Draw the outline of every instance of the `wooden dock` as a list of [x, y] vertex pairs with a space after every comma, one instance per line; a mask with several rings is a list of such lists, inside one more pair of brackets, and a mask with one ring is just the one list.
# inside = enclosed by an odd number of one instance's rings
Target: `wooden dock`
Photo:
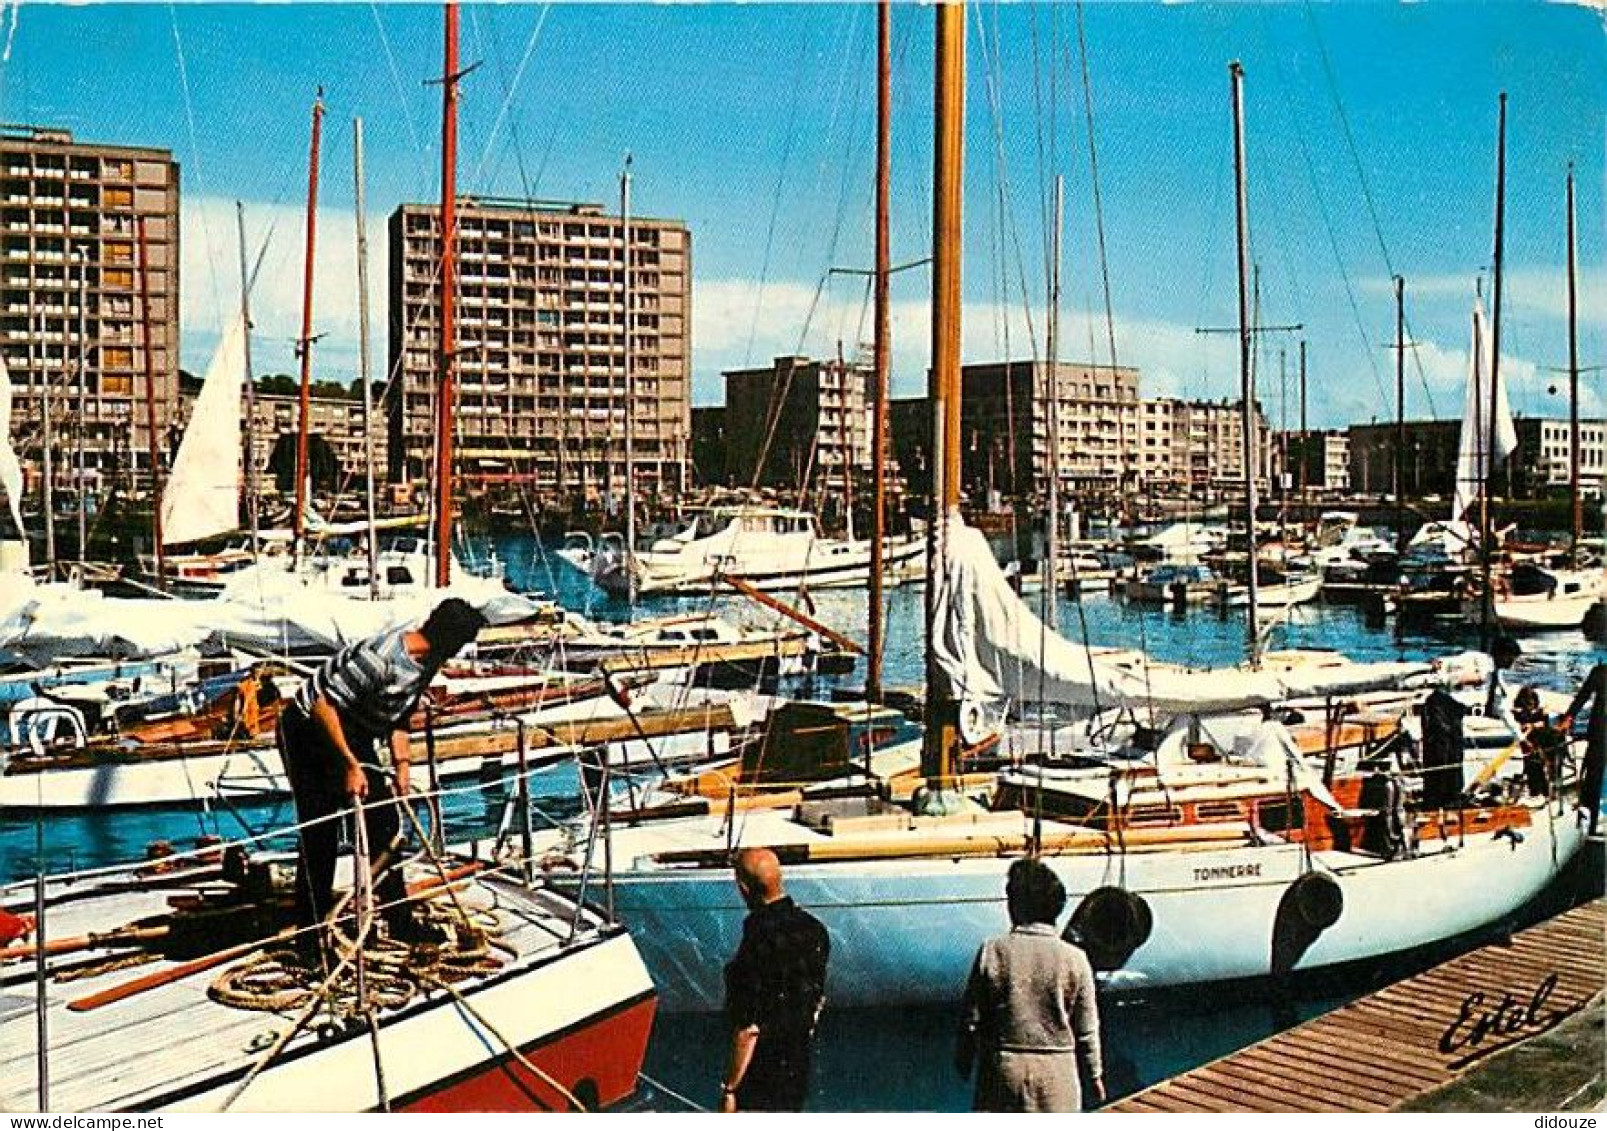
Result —
[[1604, 932], [1607, 928], [1607, 902], [1596, 900], [1513, 936], [1508, 942], [1487, 945], [1234, 1053], [1119, 1100], [1104, 1110], [1123, 1112], [1380, 1112], [1393, 1110], [1466, 1074], [1490, 1056], [1558, 1026], [1602, 993], [1607, 974]]

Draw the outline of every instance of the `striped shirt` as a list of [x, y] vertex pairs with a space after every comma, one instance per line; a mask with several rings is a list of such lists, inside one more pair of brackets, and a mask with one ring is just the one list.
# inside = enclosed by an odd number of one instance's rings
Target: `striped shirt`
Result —
[[378, 756], [387, 763], [390, 755], [382, 740], [405, 724], [433, 675], [409, 655], [403, 639], [410, 629], [402, 628], [346, 646], [303, 683], [295, 702], [307, 714], [320, 696], [326, 698], [338, 714], [349, 745], [360, 760], [376, 742], [382, 746]]

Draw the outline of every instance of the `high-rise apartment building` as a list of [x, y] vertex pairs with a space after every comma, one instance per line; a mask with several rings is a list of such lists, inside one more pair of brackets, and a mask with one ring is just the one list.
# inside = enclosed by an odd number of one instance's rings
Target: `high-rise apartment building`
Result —
[[[464, 199], [458, 206], [457, 390], [456, 441], [459, 475], [469, 484], [520, 483], [540, 500], [619, 498], [625, 488], [626, 414], [632, 413], [637, 492], [677, 491], [687, 482], [690, 432], [690, 233], [678, 220], [630, 218], [632, 396], [627, 390], [625, 227], [600, 206]], [[389, 218], [390, 384], [386, 402], [390, 475], [395, 482], [424, 477], [432, 461], [439, 360], [439, 276], [441, 237], [438, 206], [406, 204]]]
[[0, 347], [14, 387], [12, 440], [35, 483], [41, 468], [47, 390], [55, 483], [67, 487], [75, 483], [80, 426], [90, 484], [131, 468], [142, 484], [149, 472], [144, 345], [137, 221], [145, 220], [156, 424], [164, 451], [178, 410], [179, 310], [179, 167], [168, 150], [80, 143], [66, 130], [7, 126], [0, 133]]
[[[1164, 397], [1142, 401], [1140, 457], [1141, 476], [1148, 491], [1180, 496], [1190, 493], [1196, 497], [1231, 496], [1244, 490], [1244, 434], [1242, 401], [1209, 401]], [[1277, 447], [1271, 430], [1258, 404], [1254, 415], [1255, 427], [1252, 450], [1252, 464], [1258, 487], [1264, 491], [1275, 485], [1280, 470]]]

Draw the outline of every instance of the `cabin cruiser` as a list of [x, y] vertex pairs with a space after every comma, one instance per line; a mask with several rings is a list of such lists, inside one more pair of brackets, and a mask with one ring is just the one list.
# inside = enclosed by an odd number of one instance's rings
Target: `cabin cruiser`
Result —
[[[676, 534], [656, 540], [645, 550], [610, 544], [606, 537], [598, 547], [592, 576], [597, 585], [613, 595], [704, 594], [722, 577], [734, 577], [760, 590], [781, 591], [799, 588], [856, 587], [868, 584], [871, 552], [870, 541], [827, 538], [820, 534], [814, 516], [804, 511], [775, 507], [739, 504], [714, 506], [700, 511]], [[884, 581], [895, 584], [924, 573], [925, 539], [918, 532], [884, 540]]]

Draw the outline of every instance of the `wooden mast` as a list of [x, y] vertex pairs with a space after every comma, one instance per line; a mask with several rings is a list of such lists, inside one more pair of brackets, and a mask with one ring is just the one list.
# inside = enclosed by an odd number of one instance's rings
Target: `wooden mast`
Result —
[[1580, 477], [1581, 443], [1579, 408], [1579, 378], [1577, 328], [1576, 234], [1575, 219], [1574, 171], [1570, 162], [1567, 177], [1567, 278], [1570, 411], [1570, 475], [1572, 534], [1570, 562], [1577, 567], [1580, 540], [1583, 534], [1583, 519]]
[[236, 205], [240, 269], [245, 401], [243, 459], [246, 516], [250, 533], [250, 548], [254, 557], [259, 551], [260, 526], [256, 459], [254, 437], [256, 410], [254, 375], [251, 352], [250, 281], [243, 204], [237, 200]]
[[1257, 497], [1255, 479], [1255, 388], [1251, 357], [1253, 335], [1248, 294], [1248, 222], [1243, 100], [1243, 66], [1237, 61], [1230, 63], [1233, 109], [1235, 168], [1239, 328], [1242, 408], [1242, 443], [1247, 511], [1248, 606], [1246, 631], [1251, 666], [1259, 665], [1258, 605], [1259, 601], [1256, 532]]
[[1498, 425], [1501, 311], [1503, 282], [1506, 104], [1508, 95], [1501, 91], [1499, 99], [1496, 209], [1494, 234], [1492, 323], [1491, 336], [1491, 384], [1489, 396], [1488, 431], [1483, 443], [1486, 452], [1483, 491], [1486, 501], [1483, 513], [1481, 535], [1482, 585], [1481, 616], [1481, 646], [1487, 652], [1491, 645], [1491, 619], [1493, 611], [1492, 572], [1492, 536], [1493, 518], [1490, 497], [1494, 478], [1495, 442]]
[[937, 595], [946, 566], [948, 523], [958, 520], [961, 448], [960, 395], [962, 190], [964, 154], [965, 4], [941, 3], [935, 11], [935, 101], [933, 203], [932, 329], [929, 395], [932, 408], [932, 504], [928, 534], [928, 579], [925, 592], [927, 637], [925, 676], [926, 680], [922, 771], [930, 791], [939, 795], [947, 788], [954, 774], [954, 748], [957, 737], [957, 708], [931, 642], [940, 631], [936, 623]]
[[458, 56], [459, 13], [455, 2], [444, 5], [444, 75], [442, 83], [441, 220], [442, 252], [440, 283], [441, 331], [436, 404], [436, 464], [435, 585], [444, 588], [450, 583], [451, 535], [453, 520], [453, 432], [455, 384], [453, 369], [455, 363], [456, 201], [457, 84], [460, 78]]
[[891, 0], [878, 0], [878, 65], [874, 275], [873, 413], [872, 426], [873, 496], [868, 605], [868, 640], [866, 696], [871, 704], [882, 701], [882, 665], [884, 646], [884, 594], [883, 589], [888, 402], [890, 395], [890, 246]]
[[165, 588], [165, 556], [161, 506], [162, 484], [159, 435], [157, 431], [154, 346], [150, 298], [150, 270], [148, 254], [146, 217], [140, 216], [137, 222], [138, 253], [140, 277], [140, 290], [148, 447], [156, 583], [159, 588]]
[[306, 217], [302, 317], [301, 333], [298, 342], [300, 366], [299, 413], [296, 455], [295, 488], [295, 507], [293, 517], [292, 566], [300, 559], [305, 533], [305, 514], [308, 503], [310, 401], [314, 266], [316, 239], [316, 217], [321, 126], [324, 109], [320, 87], [313, 106]]
[[372, 393], [369, 309], [368, 248], [366, 229], [366, 191], [364, 169], [363, 123], [361, 117], [353, 119], [353, 147], [359, 331], [359, 377], [362, 388], [363, 418], [363, 444], [367, 529], [366, 550], [370, 595], [373, 600], [379, 598], [379, 580], [377, 574], [377, 507], [373, 444], [373, 398]]

